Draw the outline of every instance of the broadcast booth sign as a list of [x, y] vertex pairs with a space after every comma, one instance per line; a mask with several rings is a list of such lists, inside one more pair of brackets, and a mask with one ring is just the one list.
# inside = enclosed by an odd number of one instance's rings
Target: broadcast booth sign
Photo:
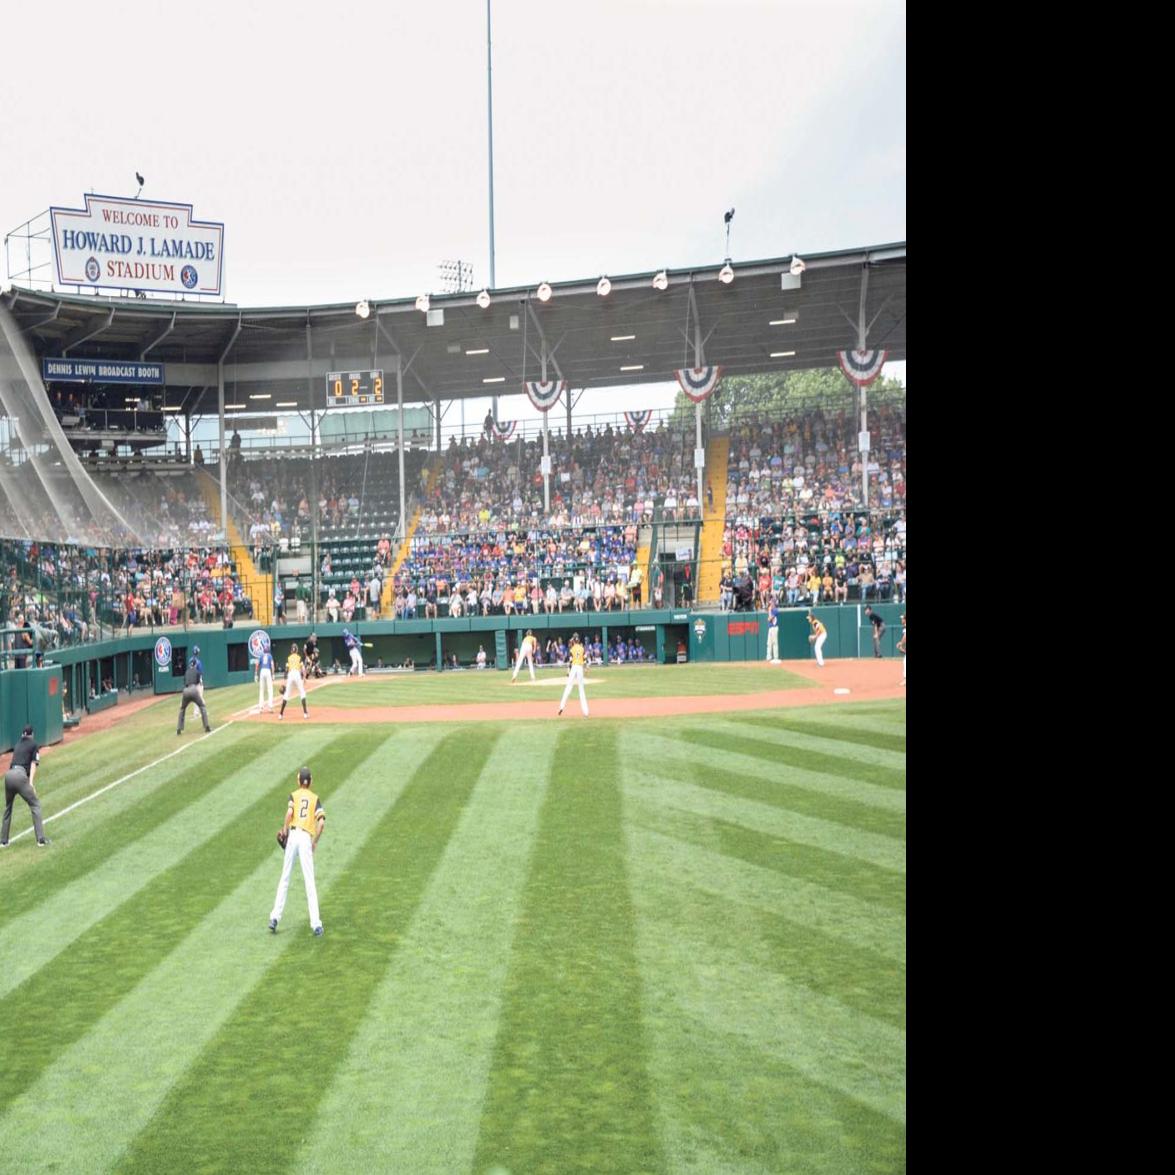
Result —
[[192, 205], [87, 194], [84, 209], [50, 207], [56, 276], [59, 284], [171, 294], [222, 295], [224, 224], [194, 220]]

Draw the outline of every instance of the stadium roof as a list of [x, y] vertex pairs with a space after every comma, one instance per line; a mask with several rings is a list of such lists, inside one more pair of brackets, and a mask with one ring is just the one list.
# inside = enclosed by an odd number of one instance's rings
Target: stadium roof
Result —
[[325, 405], [325, 372], [384, 368], [390, 402], [395, 398], [395, 355], [402, 355], [404, 403], [519, 393], [524, 379], [539, 379], [545, 347], [548, 379], [566, 379], [573, 389], [672, 381], [675, 369], [694, 365], [694, 338], [702, 340], [704, 361], [734, 375], [836, 366], [836, 351], [856, 347], [858, 318], [863, 312], [870, 348], [885, 348], [891, 361], [906, 359], [906, 245], [900, 243], [805, 256], [801, 277], [790, 276], [791, 257], [732, 264], [734, 279], [727, 285], [718, 280], [720, 265], [666, 271], [667, 289], [653, 288], [654, 272], [611, 277], [611, 293], [598, 296], [597, 278], [552, 284], [552, 297], [540, 302], [534, 286], [492, 290], [489, 309], [478, 307], [475, 293], [431, 295], [431, 310], [443, 310], [443, 324], [430, 325], [414, 299], [369, 300], [370, 317], [360, 319], [353, 304], [247, 309], [225, 304], [66, 295], [14, 288], [3, 297], [39, 357], [145, 359], [166, 364], [167, 403], [195, 416], [217, 413], [217, 362], [223, 358], [227, 402], [265, 391], [273, 397], [261, 410], [295, 402], [301, 410]]

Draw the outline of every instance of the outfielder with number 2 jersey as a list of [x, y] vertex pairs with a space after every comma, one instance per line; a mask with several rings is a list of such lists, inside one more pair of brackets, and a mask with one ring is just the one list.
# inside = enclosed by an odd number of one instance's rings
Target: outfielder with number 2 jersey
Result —
[[321, 936], [323, 932], [318, 903], [314, 871], [314, 852], [325, 825], [325, 813], [320, 797], [311, 789], [312, 773], [308, 767], [302, 767], [298, 774], [298, 786], [289, 796], [285, 820], [277, 838], [281, 844], [284, 836], [283, 868], [268, 926], [271, 932], [276, 933], [285, 906], [294, 860], [300, 861], [307, 897], [310, 923], [315, 936]]
[[577, 632], [571, 637], [570, 650], [570, 665], [567, 680], [557, 714], [561, 715], [574, 686], [578, 684], [579, 697], [583, 715], [587, 717], [589, 713], [584, 686], [585, 648]]

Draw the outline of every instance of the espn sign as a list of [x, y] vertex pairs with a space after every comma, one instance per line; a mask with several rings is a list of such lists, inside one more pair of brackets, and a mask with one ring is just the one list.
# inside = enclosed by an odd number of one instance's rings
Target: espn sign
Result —
[[728, 636], [751, 635], [757, 635], [760, 630], [760, 626], [759, 621], [730, 621], [727, 628]]
[[191, 204], [147, 201], [87, 194], [84, 209], [50, 207], [57, 283], [61, 284], [181, 295], [186, 294], [221, 295], [223, 278], [223, 223], [195, 221]]

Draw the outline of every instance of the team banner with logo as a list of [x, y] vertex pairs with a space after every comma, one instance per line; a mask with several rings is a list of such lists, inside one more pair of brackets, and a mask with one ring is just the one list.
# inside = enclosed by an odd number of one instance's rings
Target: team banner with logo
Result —
[[624, 415], [629, 426], [633, 432], [638, 433], [642, 432], [652, 417], [652, 410], [638, 410], [636, 411], [625, 411]]
[[679, 384], [686, 395], [694, 402], [700, 404], [710, 396], [715, 389], [721, 377], [723, 368], [719, 365], [705, 367], [680, 369], [675, 372]]
[[837, 352], [841, 368], [848, 379], [859, 387], [868, 386], [879, 376], [887, 357], [887, 352], [883, 350], [853, 350]]
[[525, 390], [533, 405], [540, 411], [545, 413], [550, 411], [556, 404], [567, 385], [565, 380], [552, 381], [525, 381], [524, 386]]
[[511, 439], [517, 427], [517, 421], [499, 422], [494, 420], [493, 425], [493, 437], [504, 442]]
[[150, 201], [86, 194], [84, 209], [50, 207], [57, 281], [61, 284], [173, 294], [221, 295], [223, 274], [223, 223], [195, 221], [191, 204]]

